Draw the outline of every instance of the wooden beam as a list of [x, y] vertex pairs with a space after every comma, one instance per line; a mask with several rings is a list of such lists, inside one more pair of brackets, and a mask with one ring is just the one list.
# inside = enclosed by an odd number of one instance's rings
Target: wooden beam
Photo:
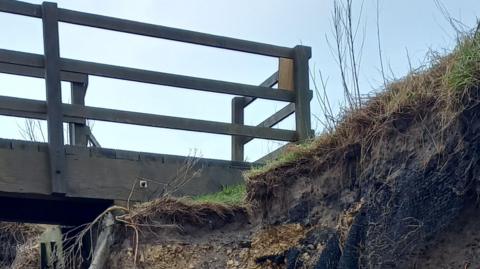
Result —
[[[231, 120], [232, 124], [239, 124], [244, 125], [244, 98], [240, 97], [234, 97], [232, 100], [231, 114], [232, 116]], [[231, 136], [231, 161], [244, 161], [244, 145], [243, 141], [244, 137], [240, 136]]]
[[134, 21], [99, 15], [92, 14], [65, 9], [60, 9], [59, 16], [60, 21], [75, 24], [92, 27], [146, 36], [176, 41], [238, 51], [275, 57], [293, 58], [293, 50], [290, 48], [261, 43], [209, 34], [151, 24]]
[[[38, 78], [45, 78], [45, 68], [27, 66], [23, 65], [4, 63], [0, 63], [0, 73], [23, 76]], [[88, 83], [88, 76], [83, 74], [62, 71], [60, 75], [62, 81], [66, 81], [80, 83]], [[41, 55], [38, 56], [41, 57]]]
[[[34, 100], [14, 97], [0, 96], [0, 115], [11, 116], [15, 117], [28, 118], [43, 120], [47, 120], [47, 106], [45, 101]], [[65, 117], [64, 115], [63, 120], [64, 122], [77, 123], [81, 123], [84, 121], [79, 118]]]
[[[67, 122], [82, 123], [84, 119], [92, 119], [96, 120], [155, 127], [221, 134], [230, 135], [236, 135], [286, 141], [296, 141], [296, 135], [294, 131], [268, 128], [210, 121], [182, 118], [126, 111], [75, 105], [63, 104], [63, 121]], [[44, 101], [32, 100], [20, 98], [0, 96], [0, 114], [4, 113], [13, 116], [21, 117], [24, 115], [32, 115], [33, 118], [45, 119], [46, 104]]]
[[[88, 140], [88, 128], [86, 125], [86, 119], [82, 119], [80, 123], [70, 123], [69, 126], [70, 144], [80, 146], [87, 146]], [[87, 89], [87, 84], [75, 83], [71, 83], [71, 103], [76, 105], [85, 106], [85, 97]]]
[[7, 0], [2, 0], [4, 1], [0, 1], [0, 12], [5, 12], [14, 14], [27, 16], [41, 18], [42, 16], [42, 11], [40, 6], [38, 5], [28, 3], [19, 1]]
[[83, 118], [104, 121], [153, 127], [184, 130], [200, 132], [229, 135], [235, 135], [260, 138], [284, 141], [296, 141], [296, 132], [288, 130], [274, 129], [252, 126], [248, 126], [237, 124], [209, 121], [150, 114], [93, 107], [63, 104], [64, 115], [68, 117]]
[[4, 49], [0, 49], [0, 62], [5, 63], [21, 65], [33, 67], [37, 67], [44, 68], [44, 59], [43, 55], [36, 54], [9, 50]]
[[313, 135], [311, 128], [310, 107], [311, 96], [309, 86], [309, 66], [308, 62], [311, 56], [311, 48], [304, 46], [296, 46], [294, 49], [295, 53], [294, 62], [294, 79], [296, 99], [295, 104], [295, 108], [296, 130], [298, 134], [298, 138], [302, 141], [311, 138]]
[[281, 101], [293, 102], [295, 98], [294, 93], [283, 90], [274, 90], [270, 88], [223, 81], [171, 74], [153, 71], [103, 64], [74, 60], [61, 58], [60, 65], [61, 70], [111, 78], [127, 80], [168, 86], [220, 93], [235, 95], [248, 96]]
[[[158, 72], [103, 64], [67, 59], [60, 59], [62, 80], [83, 83], [88, 81], [88, 74], [112, 78], [184, 88], [243, 96], [250, 96], [254, 98], [246, 99], [246, 106], [257, 98], [261, 98], [282, 101], [293, 102], [295, 98], [294, 94], [288, 91], [272, 89], [270, 88], [277, 83], [278, 72], [273, 73], [268, 79], [258, 86], [207, 79], [184, 76]], [[42, 55], [0, 49], [0, 72], [37, 77], [43, 72], [44, 62]]]
[[90, 141], [93, 147], [101, 148], [101, 145], [93, 134], [91, 130], [91, 128], [87, 127], [88, 128], [88, 132], [87, 137], [88, 135], [88, 141]]
[[292, 59], [280, 58], [279, 61], [279, 69], [278, 84], [278, 88], [281, 89], [293, 91], [294, 89], [294, 64]]
[[[272, 88], [278, 81], [278, 71], [276, 71], [269, 77], [258, 86], [263, 87]], [[244, 106], [245, 107], [246, 107], [258, 98], [254, 97], [244, 97], [244, 102], [243, 100]]]
[[61, 91], [59, 61], [60, 57], [59, 44], [58, 21], [58, 11], [56, 3], [44, 2], [42, 5], [43, 36], [44, 44], [45, 66], [45, 73], [47, 109], [47, 121], [48, 137], [49, 155], [51, 182], [51, 190], [53, 194], [63, 195], [67, 192], [66, 187], [66, 183], [63, 177], [65, 166], [65, 159], [63, 131], [62, 100]]
[[[226, 49], [268, 56], [275, 57], [293, 58], [293, 51], [291, 48], [227, 37], [197, 32], [128, 20], [93, 14], [65, 9], [59, 9], [59, 20], [63, 22], [104, 29], [170, 40]], [[42, 18], [42, 13], [41, 6], [33, 4], [10, 0], [0, 1], [0, 12], [4, 12], [33, 17]]]
[[[141, 178], [148, 183], [146, 188], [141, 188], [137, 185], [133, 191], [132, 201], [146, 200], [158, 197], [164, 187], [178, 176], [178, 172], [185, 168], [186, 163], [192, 163], [191, 171], [198, 174], [173, 195], [198, 195], [220, 191], [222, 186], [243, 183], [242, 173], [251, 167], [250, 163], [235, 162], [189, 157], [144, 153], [129, 151], [71, 146], [65, 146], [66, 158], [66, 164], [65, 177], [69, 184], [65, 198], [77, 198], [123, 200], [127, 200], [133, 185]], [[0, 144], [14, 144], [13, 148], [0, 148], [0, 196], [7, 193], [15, 197], [21, 196], [50, 195], [49, 159], [46, 144], [21, 141], [4, 140], [0, 138]]]

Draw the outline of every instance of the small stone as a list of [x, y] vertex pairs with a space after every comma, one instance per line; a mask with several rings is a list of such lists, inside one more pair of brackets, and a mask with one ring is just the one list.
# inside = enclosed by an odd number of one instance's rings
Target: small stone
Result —
[[310, 259], [310, 255], [308, 253], [304, 253], [302, 256], [302, 259], [305, 261]]
[[239, 244], [240, 247], [243, 248], [250, 248], [251, 246], [251, 241], [241, 241]]
[[227, 265], [232, 266], [234, 263], [234, 261], [232, 260], [228, 260], [227, 263]]

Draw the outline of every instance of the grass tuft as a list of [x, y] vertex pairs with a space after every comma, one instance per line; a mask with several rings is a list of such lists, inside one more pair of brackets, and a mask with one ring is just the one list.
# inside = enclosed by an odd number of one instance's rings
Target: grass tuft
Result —
[[210, 203], [224, 204], [231, 205], [239, 205], [243, 204], [246, 193], [246, 189], [244, 184], [238, 184], [240, 185], [229, 186], [225, 186], [220, 192], [209, 194], [193, 197], [193, 200], [197, 202]]
[[476, 35], [476, 36], [464, 39], [457, 47], [453, 53], [454, 61], [450, 71], [446, 77], [446, 81], [450, 89], [454, 90], [456, 92], [462, 92], [473, 87], [478, 87], [480, 83], [480, 35]]
[[249, 178], [266, 172], [287, 164], [292, 163], [305, 156], [314, 149], [314, 140], [309, 140], [300, 144], [292, 145], [288, 147], [275, 159], [269, 161], [263, 165], [255, 166], [246, 173], [246, 177]]

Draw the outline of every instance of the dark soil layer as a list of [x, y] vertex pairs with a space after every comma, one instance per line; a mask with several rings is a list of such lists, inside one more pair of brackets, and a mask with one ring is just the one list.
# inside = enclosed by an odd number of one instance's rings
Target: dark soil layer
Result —
[[[444, 107], [426, 107], [406, 113], [390, 115], [375, 132], [357, 132], [358, 140], [352, 139], [334, 148], [324, 149], [324, 143], [296, 161], [281, 165], [267, 172], [253, 175], [247, 185], [249, 199], [254, 209], [254, 214], [270, 226], [279, 223], [301, 223], [306, 226], [322, 227], [317, 233], [323, 233], [327, 228], [331, 233], [312, 239], [314, 245], [321, 243], [325, 246], [317, 254], [318, 258], [307, 268], [478, 268], [478, 234], [464, 225], [471, 225], [469, 218], [479, 210], [471, 208], [477, 206], [480, 187], [480, 106], [478, 100], [479, 87], [468, 89], [469, 98], [461, 99], [462, 108], [452, 115], [448, 123], [441, 122], [437, 113], [445, 113]], [[453, 242], [446, 239], [458, 236]], [[451, 258], [445, 253], [453, 253]], [[441, 264], [437, 259], [445, 261]]]
[[414, 263], [415, 268], [439, 269], [456, 268], [468, 268], [475, 269], [480, 268], [480, 208], [471, 206], [473, 207], [465, 210], [459, 218], [450, 225], [433, 240], [431, 240], [425, 248], [420, 250]]

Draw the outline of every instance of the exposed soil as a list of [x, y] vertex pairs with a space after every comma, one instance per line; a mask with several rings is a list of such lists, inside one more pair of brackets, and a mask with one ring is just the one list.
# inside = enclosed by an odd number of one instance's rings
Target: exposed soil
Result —
[[419, 251], [417, 259], [414, 263], [414, 268], [429, 268], [434, 269], [461, 268], [476, 269], [480, 268], [480, 209], [474, 205], [472, 208], [468, 209], [452, 224], [445, 228], [445, 231], [440, 233], [432, 242], [423, 249]]
[[[232, 229], [225, 229], [221, 231], [203, 232], [197, 232], [193, 235], [159, 236], [155, 242], [142, 243], [139, 250], [137, 268], [277, 268], [272, 261], [283, 259], [276, 256], [282, 255], [292, 247], [297, 245], [307, 232], [300, 224], [289, 224], [270, 228], [252, 233], [248, 226]], [[133, 249], [131, 243], [127, 240], [121, 244], [119, 249], [115, 250], [109, 263], [111, 268], [133, 268]]]

